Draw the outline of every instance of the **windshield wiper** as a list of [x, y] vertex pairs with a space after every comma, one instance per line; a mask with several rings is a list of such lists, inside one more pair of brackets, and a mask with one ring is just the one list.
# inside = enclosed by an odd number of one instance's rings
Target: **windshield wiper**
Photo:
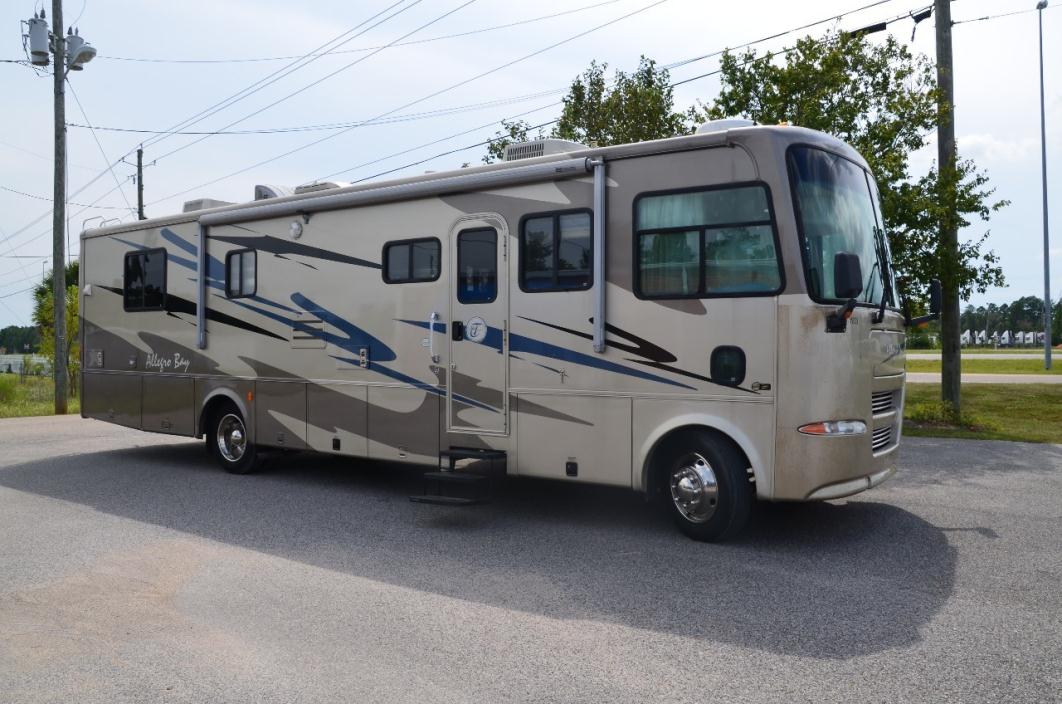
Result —
[[887, 251], [884, 240], [885, 234], [880, 228], [875, 227], [875, 238], [877, 253], [877, 258], [876, 267], [881, 263], [881, 273], [883, 289], [879, 308], [876, 314], [872, 320], [873, 325], [883, 323], [887, 299], [894, 296], [892, 288], [892, 277], [887, 256]]

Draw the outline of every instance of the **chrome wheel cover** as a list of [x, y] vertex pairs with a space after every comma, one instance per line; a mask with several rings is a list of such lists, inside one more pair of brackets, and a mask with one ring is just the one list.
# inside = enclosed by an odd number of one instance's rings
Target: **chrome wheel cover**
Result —
[[684, 518], [692, 523], [704, 523], [714, 515], [718, 502], [719, 489], [716, 476], [710, 465], [704, 457], [697, 453], [691, 453], [682, 457], [676, 464], [669, 478], [670, 494], [675, 507]]
[[218, 422], [216, 441], [219, 453], [227, 462], [237, 463], [245, 454], [247, 447], [246, 430], [242, 420], [237, 414], [228, 413]]

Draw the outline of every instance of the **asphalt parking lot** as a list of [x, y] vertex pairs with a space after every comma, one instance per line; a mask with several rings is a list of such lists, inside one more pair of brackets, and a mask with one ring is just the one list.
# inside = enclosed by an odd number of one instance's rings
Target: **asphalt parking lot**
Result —
[[691, 543], [633, 493], [550, 483], [511, 482], [490, 506], [458, 510], [409, 503], [416, 475], [372, 463], [344, 463], [313, 455], [281, 457], [256, 476], [227, 476], [208, 461], [199, 442], [148, 435], [78, 418], [0, 420], [0, 702], [797, 702], [1042, 702], [1062, 699], [1062, 446], [906, 439], [897, 477], [867, 494], [826, 504], [767, 507], [743, 541], [721, 546]]

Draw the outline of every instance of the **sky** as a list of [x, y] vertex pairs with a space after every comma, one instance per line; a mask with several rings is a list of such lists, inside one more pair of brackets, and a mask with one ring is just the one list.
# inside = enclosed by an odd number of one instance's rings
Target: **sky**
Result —
[[[296, 185], [324, 177], [352, 182], [395, 169], [395, 176], [452, 168], [481, 160], [483, 146], [434, 157], [493, 137], [501, 119], [519, 117], [535, 124], [556, 118], [564, 88], [594, 60], [629, 72], [644, 54], [664, 66], [847, 13], [873, 0], [713, 3], [702, 0], [371, 0], [317, 0], [313, 4], [274, 0], [66, 0], [64, 14], [100, 53], [83, 71], [70, 73], [66, 103], [67, 123], [94, 124], [96, 131], [71, 126], [68, 131], [68, 222], [72, 254], [78, 253], [78, 232], [104, 218], [136, 219], [135, 148], [144, 143], [146, 215], [178, 213], [186, 200], [207, 197], [230, 201], [251, 200], [255, 184]], [[965, 239], [991, 232], [986, 246], [998, 253], [1009, 286], [973, 296], [975, 305], [1043, 294], [1037, 19], [1034, 0], [955, 0], [951, 7], [954, 22], [1013, 12], [1023, 13], [953, 27], [957, 140], [961, 156], [975, 160], [1010, 206], [961, 233]], [[28, 290], [51, 264], [52, 78], [17, 63], [0, 63], [0, 256], [0, 325], [29, 324], [33, 303]], [[1062, 74], [1062, 0], [1043, 13], [1054, 297], [1062, 296]], [[831, 28], [854, 29], [921, 9], [932, 0], [891, 0], [755, 46], [762, 51], [787, 47], [803, 34], [818, 36]], [[17, 23], [30, 17], [42, 0], [5, 0], [0, 5], [0, 59], [24, 59]], [[184, 131], [257, 130], [373, 121], [348, 130], [268, 132], [203, 136], [118, 132], [101, 128], [166, 131], [195, 115], [200, 121], [182, 127]], [[934, 55], [934, 20], [920, 23], [913, 41], [911, 19], [890, 23], [888, 31], [920, 53]], [[675, 88], [676, 107], [711, 101], [719, 89], [718, 76], [706, 76]], [[716, 70], [719, 57], [707, 57], [672, 70], [672, 80], [679, 81]], [[341, 35], [345, 43], [312, 62], [291, 63]], [[932, 146], [914, 156], [914, 171], [923, 173], [936, 157]], [[294, 58], [269, 61], [231, 61], [281, 56]], [[474, 31], [519, 22], [516, 26], [479, 32]]]

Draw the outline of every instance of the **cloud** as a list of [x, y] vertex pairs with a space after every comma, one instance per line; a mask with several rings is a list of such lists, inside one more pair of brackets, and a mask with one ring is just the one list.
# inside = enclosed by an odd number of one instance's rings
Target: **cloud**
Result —
[[1019, 162], [1027, 159], [1038, 151], [1039, 143], [1038, 139], [1030, 137], [1019, 139], [1002, 139], [990, 134], [981, 133], [961, 136], [957, 140], [961, 155], [978, 161], [1001, 162]]

